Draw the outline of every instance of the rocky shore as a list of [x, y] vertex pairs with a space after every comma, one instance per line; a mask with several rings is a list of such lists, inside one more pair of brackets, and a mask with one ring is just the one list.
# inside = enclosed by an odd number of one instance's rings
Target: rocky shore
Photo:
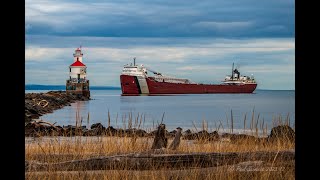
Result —
[[[25, 136], [28, 137], [55, 136], [62, 136], [66, 137], [79, 136], [102, 136], [125, 137], [154, 137], [158, 130], [148, 132], [144, 131], [146, 130], [133, 128], [127, 129], [117, 129], [111, 126], [105, 127], [100, 123], [96, 123], [91, 125], [91, 127], [81, 126], [76, 126], [70, 125], [61, 127], [61, 126], [50, 124], [52, 123], [41, 121], [33, 121], [26, 124], [25, 129]], [[236, 142], [241, 143], [241, 141], [246, 141], [248, 140], [258, 142], [262, 142], [278, 140], [282, 140], [290, 142], [295, 142], [295, 132], [290, 126], [284, 125], [280, 125], [271, 129], [270, 135], [266, 137], [257, 137], [252, 135], [242, 134], [234, 134], [226, 133], [220, 134], [216, 131], [210, 132], [204, 130], [197, 132], [193, 132], [189, 129], [182, 132], [182, 139], [189, 140], [212, 141], [218, 141], [223, 138], [227, 139], [232, 142]], [[170, 131], [165, 130], [165, 136], [168, 138], [174, 138], [177, 131], [176, 130]]]
[[26, 93], [25, 96], [25, 123], [30, 122], [34, 119], [38, 119], [41, 116], [47, 113], [51, 113], [55, 110], [62, 108], [65, 106], [70, 106], [72, 102], [81, 101], [85, 101], [90, 100], [90, 98], [68, 94], [67, 95], [65, 91], [48, 91], [50, 92], [42, 93]]

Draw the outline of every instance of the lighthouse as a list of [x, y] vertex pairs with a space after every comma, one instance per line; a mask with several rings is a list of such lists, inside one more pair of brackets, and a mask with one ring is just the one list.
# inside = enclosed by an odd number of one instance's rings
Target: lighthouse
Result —
[[69, 94], [74, 94], [80, 96], [90, 97], [89, 82], [89, 81], [86, 76], [87, 76], [87, 69], [86, 65], [82, 62], [83, 60], [83, 54], [81, 51], [81, 47], [76, 49], [74, 55], [73, 53], [74, 59], [73, 63], [69, 66], [69, 78], [66, 82], [66, 93]]

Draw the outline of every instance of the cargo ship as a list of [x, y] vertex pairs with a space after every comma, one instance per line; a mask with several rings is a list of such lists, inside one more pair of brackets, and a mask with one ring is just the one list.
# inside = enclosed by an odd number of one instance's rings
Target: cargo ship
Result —
[[122, 95], [141, 95], [164, 94], [194, 94], [217, 93], [253, 93], [257, 86], [257, 83], [253, 76], [245, 76], [241, 75], [237, 68], [234, 69], [234, 63], [232, 64], [231, 75], [227, 75], [224, 80], [221, 81], [221, 83], [211, 84], [206, 84], [193, 82], [189, 79], [167, 76], [161, 73], [146, 67], [142, 64], [140, 65], [136, 65], [136, 58], [134, 58], [133, 63], [124, 65], [120, 78], [121, 85]]

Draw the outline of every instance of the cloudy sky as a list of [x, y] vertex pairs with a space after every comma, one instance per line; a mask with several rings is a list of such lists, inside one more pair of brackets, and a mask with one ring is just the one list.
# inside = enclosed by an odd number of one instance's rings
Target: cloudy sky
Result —
[[119, 78], [123, 65], [131, 62], [134, 56], [138, 64], [142, 64], [170, 76], [187, 78], [200, 83], [218, 83], [224, 79], [225, 75], [230, 74], [233, 61], [243, 75], [249, 75], [253, 74], [258, 82], [258, 89], [295, 89], [295, 7], [294, 0], [267, 0], [263, 1], [249, 0], [157, 0], [150, 1], [142, 0], [121, 0], [109, 1], [87, 0], [76, 1], [70, 0], [57, 0], [53, 1], [37, 0], [25, 0], [26, 11], [25, 18], [25, 54], [26, 84], [63, 85], [68, 77], [68, 66], [73, 63], [73, 54], [75, 49], [81, 45], [84, 54], [83, 61], [88, 67], [87, 73], [92, 85], [105, 86], [120, 86]]

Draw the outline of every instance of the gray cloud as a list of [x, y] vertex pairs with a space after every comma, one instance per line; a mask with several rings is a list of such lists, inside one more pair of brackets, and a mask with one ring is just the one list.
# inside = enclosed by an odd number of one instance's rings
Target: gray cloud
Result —
[[26, 3], [26, 23], [32, 25], [33, 29], [29, 29], [28, 34], [45, 34], [69, 36], [98, 36], [121, 37], [229, 37], [294, 37], [294, 1], [277, 1], [273, 0], [267, 1], [240, 0], [224, 1], [220, 0], [210, 1], [138, 1], [73, 1], [28, 1]]
[[85, 54], [84, 59], [92, 85], [106, 85], [119, 86], [119, 75], [123, 64], [130, 62], [133, 57], [137, 57], [137, 61], [169, 75], [189, 78], [197, 82], [209, 83], [218, 82], [225, 76], [233, 62], [245, 73], [254, 73], [261, 89], [294, 89], [295, 31], [295, 2], [291, 0], [271, 0], [267, 1], [245, 0], [177, 0], [173, 1], [155, 0], [151, 1], [143, 0], [134, 1], [128, 0], [107, 1], [93, 0], [85, 0], [81, 1], [69, 0], [46, 1], [38, 0], [26, 0], [26, 23], [25, 27], [26, 35], [26, 84], [63, 84], [68, 75], [68, 67], [73, 61], [72, 53], [76, 47], [82, 46]]

